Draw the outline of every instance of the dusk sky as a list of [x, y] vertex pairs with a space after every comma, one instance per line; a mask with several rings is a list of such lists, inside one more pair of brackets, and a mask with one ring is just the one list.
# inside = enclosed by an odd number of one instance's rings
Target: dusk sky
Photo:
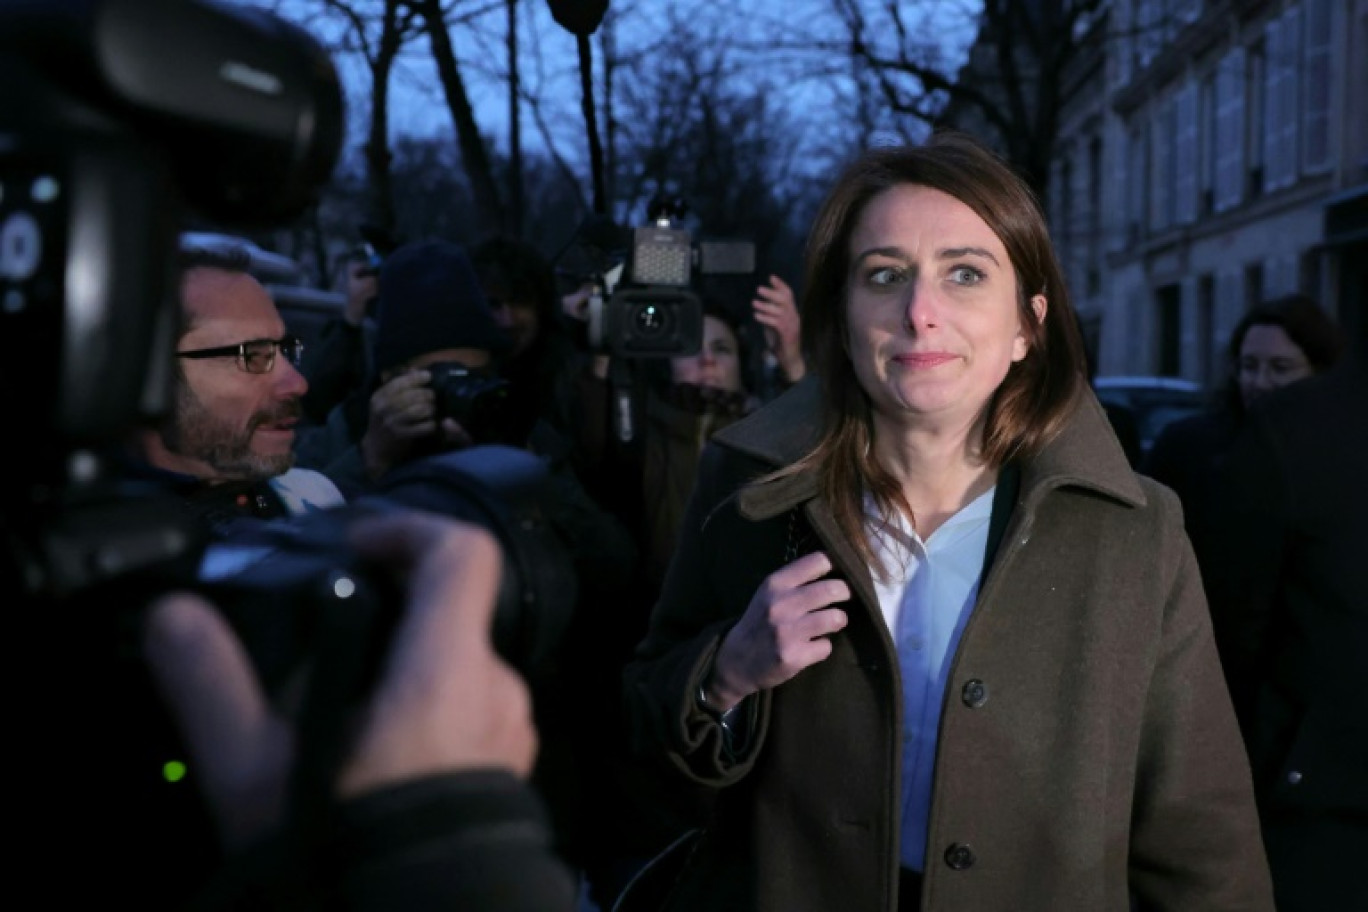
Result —
[[[782, 53], [785, 44], [840, 39], [845, 29], [832, 15], [833, 0], [751, 0], [724, 4], [711, 0], [612, 0], [610, 9], [619, 56], [640, 58], [647, 67], [664, 37], [685, 26], [703, 37], [710, 47], [732, 42], [729, 61], [744, 78], [768, 86], [773, 100], [813, 124], [815, 134], [839, 121], [849, 80], [823, 70], [845, 68], [838, 53], [820, 61]], [[552, 20], [546, 0], [522, 0], [519, 20], [522, 78], [526, 91], [547, 100], [543, 110], [563, 155], [579, 159], [584, 145], [575, 38]], [[479, 124], [502, 146], [506, 143], [508, 118], [504, 46], [506, 15], [502, 0], [468, 4], [476, 13], [468, 23], [451, 30]], [[450, 120], [425, 37], [409, 44], [392, 75], [392, 135], [440, 135], [450, 131]], [[933, 37], [957, 65], [972, 37], [976, 4], [968, 0], [928, 0], [902, 6], [916, 33]], [[334, 47], [346, 32], [339, 17], [325, 12], [323, 0], [246, 0], [278, 11], [307, 27], [324, 42]], [[369, 78], [356, 55], [334, 55], [347, 86], [352, 147], [367, 127]], [[523, 140], [528, 150], [542, 146], [541, 136], [524, 111]], [[872, 24], [883, 0], [865, 2]], [[809, 134], [805, 129], [793, 140], [800, 145]], [[892, 28], [875, 30], [877, 34], [892, 35]]]

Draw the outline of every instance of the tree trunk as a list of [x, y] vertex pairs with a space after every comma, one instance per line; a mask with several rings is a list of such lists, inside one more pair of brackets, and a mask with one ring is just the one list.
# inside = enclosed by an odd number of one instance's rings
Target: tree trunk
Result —
[[398, 0], [387, 0], [383, 16], [382, 30], [376, 57], [370, 64], [372, 80], [371, 115], [366, 145], [364, 150], [368, 176], [368, 216], [378, 224], [392, 233], [396, 222], [391, 169], [392, 156], [388, 139], [388, 96], [389, 80], [393, 64], [403, 42], [397, 20]]
[[514, 237], [522, 237], [524, 210], [523, 168], [521, 146], [520, 111], [520, 78], [518, 62], [517, 31], [517, 0], [507, 0], [508, 27], [507, 34], [507, 50], [509, 74], [509, 119], [510, 173], [509, 181], [510, 199], [509, 214], [510, 230]]
[[476, 234], [503, 231], [504, 212], [499, 190], [493, 174], [489, 155], [480, 134], [438, 0], [423, 0], [421, 8], [426, 21], [433, 55], [451, 115], [464, 168], [476, 206]]

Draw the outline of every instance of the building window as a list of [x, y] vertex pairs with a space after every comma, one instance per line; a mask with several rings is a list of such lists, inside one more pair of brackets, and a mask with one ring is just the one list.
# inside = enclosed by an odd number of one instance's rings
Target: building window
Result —
[[1181, 372], [1181, 287], [1177, 284], [1169, 284], [1156, 289], [1156, 299], [1158, 311], [1158, 374], [1162, 376], [1179, 376]]
[[1138, 0], [1137, 6], [1136, 39], [1137, 68], [1143, 70], [1155, 57], [1163, 41], [1163, 13], [1161, 0]]
[[1266, 113], [1269, 107], [1267, 86], [1270, 75], [1276, 72], [1276, 68], [1269, 68], [1267, 61], [1267, 44], [1261, 38], [1249, 46], [1246, 52], [1246, 102], [1245, 125], [1247, 133], [1246, 145], [1247, 151], [1246, 162], [1247, 170], [1246, 197], [1255, 198], [1265, 190], [1264, 166], [1267, 160], [1268, 133], [1265, 129]]
[[1196, 374], [1199, 381], [1208, 386], [1218, 381], [1219, 364], [1218, 357], [1219, 342], [1215, 333], [1216, 292], [1214, 275], [1208, 274], [1198, 277], [1196, 296], [1195, 325], [1197, 359]]
[[[1088, 182], [1087, 205], [1088, 254], [1090, 271], [1101, 253], [1100, 244], [1102, 229], [1102, 184], [1103, 150], [1101, 135], [1093, 135], [1089, 141], [1088, 150]], [[1089, 282], [1090, 294], [1094, 292]]]
[[1298, 288], [1301, 292], [1321, 301], [1323, 293], [1322, 282], [1322, 261], [1321, 252], [1316, 249], [1308, 250], [1301, 258], [1299, 265]]
[[1180, 224], [1190, 224], [1195, 220], [1197, 212], [1198, 139], [1200, 121], [1197, 112], [1197, 85], [1189, 82], [1174, 98], [1175, 115], [1174, 208], [1175, 219]]
[[1245, 301], [1244, 311], [1246, 312], [1258, 306], [1266, 299], [1264, 267], [1263, 262], [1254, 262], [1245, 267], [1244, 283]]
[[1300, 33], [1300, 8], [1293, 7], [1266, 25], [1267, 58], [1263, 92], [1266, 117], [1263, 127], [1264, 189], [1271, 192], [1294, 184], [1297, 172], [1298, 101], [1297, 92], [1301, 44]]
[[1127, 194], [1127, 227], [1126, 236], [1128, 245], [1138, 243], [1142, 237], [1142, 229], [1145, 224], [1145, 208], [1148, 197], [1147, 190], [1147, 173], [1146, 136], [1142, 123], [1133, 128], [1130, 134], [1128, 147], [1127, 174], [1126, 190]]
[[[1217, 323], [1216, 332], [1222, 348], [1226, 346], [1235, 327], [1242, 318], [1246, 310], [1241, 281], [1241, 273], [1237, 271], [1228, 271], [1217, 276]], [[1219, 368], [1224, 371], [1232, 366], [1223, 362]]]
[[1239, 205], [1243, 197], [1245, 150], [1245, 51], [1242, 46], [1231, 50], [1221, 62], [1217, 80], [1217, 116], [1214, 206], [1215, 211], [1225, 211]]
[[1071, 153], [1066, 153], [1059, 168], [1058, 178], [1057, 211], [1057, 239], [1060, 249], [1060, 259], [1064, 267], [1066, 275], [1071, 279], [1075, 266], [1073, 262], [1074, 255], [1073, 244], [1074, 215], [1073, 208], [1073, 173]]
[[1134, 53], [1135, 42], [1131, 35], [1133, 20], [1133, 8], [1129, 0], [1119, 0], [1113, 15], [1118, 36], [1117, 41], [1117, 50], [1115, 55], [1116, 77], [1117, 84], [1123, 86], [1129, 83], [1132, 72], [1132, 57]]
[[1304, 59], [1301, 84], [1302, 90], [1302, 168], [1305, 173], [1320, 173], [1330, 168], [1330, 126], [1332, 7], [1330, 0], [1305, 0]]
[[1150, 213], [1149, 224], [1154, 231], [1163, 231], [1172, 225], [1173, 151], [1174, 140], [1173, 117], [1173, 104], [1171, 99], [1161, 103], [1156, 107], [1150, 131], [1152, 168], [1150, 188]]
[[1180, 25], [1190, 24], [1201, 18], [1204, 4], [1201, 0], [1169, 0], [1170, 15], [1174, 17]]
[[1201, 83], [1199, 96], [1200, 114], [1199, 214], [1204, 216], [1212, 213], [1214, 205], [1214, 191], [1216, 184], [1215, 172], [1216, 162], [1215, 141], [1217, 134], [1217, 109], [1216, 76], [1208, 75]]

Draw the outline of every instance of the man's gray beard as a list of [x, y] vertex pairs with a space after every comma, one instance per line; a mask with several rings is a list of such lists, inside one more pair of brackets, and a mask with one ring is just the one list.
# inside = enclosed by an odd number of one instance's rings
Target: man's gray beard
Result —
[[271, 456], [252, 453], [251, 444], [253, 425], [245, 429], [235, 428], [216, 418], [183, 382], [177, 388], [177, 399], [174, 417], [162, 434], [169, 451], [184, 457], [204, 462], [219, 473], [230, 478], [246, 480], [266, 480], [290, 470], [295, 460], [292, 452]]

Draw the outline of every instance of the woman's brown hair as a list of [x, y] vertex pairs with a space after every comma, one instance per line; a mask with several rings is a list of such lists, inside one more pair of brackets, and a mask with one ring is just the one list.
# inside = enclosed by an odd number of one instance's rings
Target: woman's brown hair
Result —
[[[1029, 342], [1028, 354], [1014, 364], [988, 404], [981, 458], [992, 467], [1035, 455], [1058, 433], [1086, 381], [1084, 350], [1063, 278], [1040, 207], [1030, 189], [997, 157], [964, 134], [941, 132], [924, 145], [869, 150], [848, 167], [826, 199], [812, 227], [807, 244], [804, 292], [801, 306], [803, 343], [822, 388], [821, 435], [814, 451], [781, 475], [816, 467], [821, 493], [830, 503], [839, 526], [877, 573], [883, 570], [864, 533], [863, 498], [868, 489], [885, 517], [897, 509], [912, 517], [899, 485], [873, 456], [871, 406], [847, 354], [846, 296], [850, 270], [850, 237], [872, 199], [895, 186], [920, 185], [946, 193], [970, 207], [1001, 238], [1015, 271], [1021, 324]], [[1046, 318], [1038, 320], [1030, 305], [1037, 293], [1047, 298]]]

